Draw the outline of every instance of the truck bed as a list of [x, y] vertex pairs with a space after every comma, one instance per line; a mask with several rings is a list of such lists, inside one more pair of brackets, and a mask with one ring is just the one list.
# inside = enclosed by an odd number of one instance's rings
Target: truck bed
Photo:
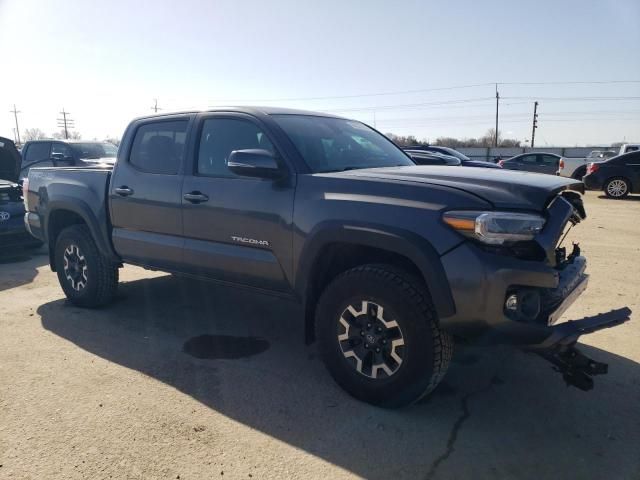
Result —
[[47, 225], [40, 225], [38, 218], [47, 218], [48, 211], [64, 207], [80, 216], [88, 225], [100, 246], [112, 252], [110, 237], [111, 225], [108, 208], [108, 194], [109, 182], [112, 170], [103, 168], [52, 167], [32, 168], [29, 173], [26, 203], [29, 229], [32, 234], [43, 241], [48, 242], [46, 233]]

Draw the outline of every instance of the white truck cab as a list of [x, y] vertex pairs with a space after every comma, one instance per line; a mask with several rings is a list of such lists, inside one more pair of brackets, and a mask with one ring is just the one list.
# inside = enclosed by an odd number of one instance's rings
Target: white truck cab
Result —
[[618, 155], [620, 155], [634, 151], [636, 151], [640, 150], [640, 144], [636, 143], [632, 143], [634, 144], [625, 144], [621, 145]]

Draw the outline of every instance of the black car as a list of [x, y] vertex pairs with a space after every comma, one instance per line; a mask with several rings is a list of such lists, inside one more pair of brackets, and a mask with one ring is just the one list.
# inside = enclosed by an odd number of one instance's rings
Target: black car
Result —
[[[427, 146], [421, 145], [419, 146], [408, 147], [404, 149], [407, 153], [412, 152], [419, 152], [425, 155], [431, 154], [442, 155], [456, 158], [460, 160], [460, 165], [464, 166], [499, 169], [502, 168], [501, 166], [490, 162], [478, 160], [473, 160], [460, 152], [448, 147], [434, 146]], [[416, 162], [420, 164], [425, 164], [427, 163], [422, 163]], [[413, 157], [413, 153], [409, 154]]]
[[498, 164], [505, 169], [515, 170], [556, 175], [562, 157], [558, 155], [549, 153], [524, 153], [505, 160], [501, 160]]
[[434, 165], [457, 166], [461, 166], [461, 160], [453, 156], [438, 153], [419, 150], [404, 150], [414, 161], [417, 165]]
[[20, 168], [19, 179], [26, 178], [30, 169], [36, 167], [57, 167], [66, 166], [87, 167], [102, 166], [108, 168], [112, 168], [115, 162], [117, 147], [109, 142], [84, 141], [52, 140], [27, 141], [22, 150], [22, 163]]
[[587, 173], [582, 179], [587, 189], [594, 190], [603, 190], [606, 196], [610, 198], [620, 199], [625, 197], [631, 193], [640, 193], [640, 151], [634, 151], [610, 159], [602, 162], [596, 162], [588, 164]]
[[41, 242], [28, 234], [25, 227], [24, 220], [25, 209], [22, 197], [22, 189], [17, 183], [18, 173], [20, 166], [20, 155], [13, 142], [0, 136], [0, 254], [4, 253], [7, 248], [19, 246], [39, 246]]

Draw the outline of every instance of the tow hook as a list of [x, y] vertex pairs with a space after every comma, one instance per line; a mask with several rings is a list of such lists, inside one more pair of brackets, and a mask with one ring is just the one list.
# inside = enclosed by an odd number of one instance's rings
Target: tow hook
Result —
[[593, 376], [607, 374], [608, 372], [608, 364], [592, 360], [579, 351], [574, 345], [563, 349], [552, 349], [544, 351], [535, 352], [547, 360], [554, 365], [554, 370], [562, 374], [565, 383], [569, 386], [574, 386], [584, 391], [592, 390], [594, 385]]
[[631, 311], [628, 307], [624, 307], [579, 320], [566, 322], [552, 327], [552, 333], [541, 344], [529, 346], [527, 350], [537, 354], [551, 363], [554, 370], [562, 374], [564, 380], [568, 386], [574, 386], [585, 392], [593, 389], [594, 384], [592, 376], [603, 375], [608, 373], [608, 365], [591, 359], [579, 351], [575, 344], [581, 335], [592, 333], [599, 330], [616, 326], [630, 320]]

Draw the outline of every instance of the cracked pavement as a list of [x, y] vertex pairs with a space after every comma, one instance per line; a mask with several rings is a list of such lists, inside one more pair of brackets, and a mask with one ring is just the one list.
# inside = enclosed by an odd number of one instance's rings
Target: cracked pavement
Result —
[[[164, 478], [169, 479], [252, 478], [493, 479], [640, 478], [640, 325], [634, 312], [631, 323], [584, 337], [584, 353], [609, 364], [610, 374], [595, 379], [595, 390], [586, 393], [565, 386], [560, 375], [539, 357], [507, 348], [458, 347], [448, 375], [432, 396], [405, 410], [385, 411], [352, 400], [334, 384], [318, 359], [315, 346], [304, 346], [298, 307], [282, 301], [129, 267], [122, 270], [122, 286], [117, 304], [102, 310], [81, 310], [66, 303], [43, 251], [0, 260], [0, 479]], [[640, 296], [636, 279], [640, 264], [640, 201], [609, 201], [589, 192], [586, 203], [589, 219], [571, 231], [568, 240], [579, 240], [589, 261], [590, 287], [563, 319], [576, 319], [626, 305], [640, 312]]]

